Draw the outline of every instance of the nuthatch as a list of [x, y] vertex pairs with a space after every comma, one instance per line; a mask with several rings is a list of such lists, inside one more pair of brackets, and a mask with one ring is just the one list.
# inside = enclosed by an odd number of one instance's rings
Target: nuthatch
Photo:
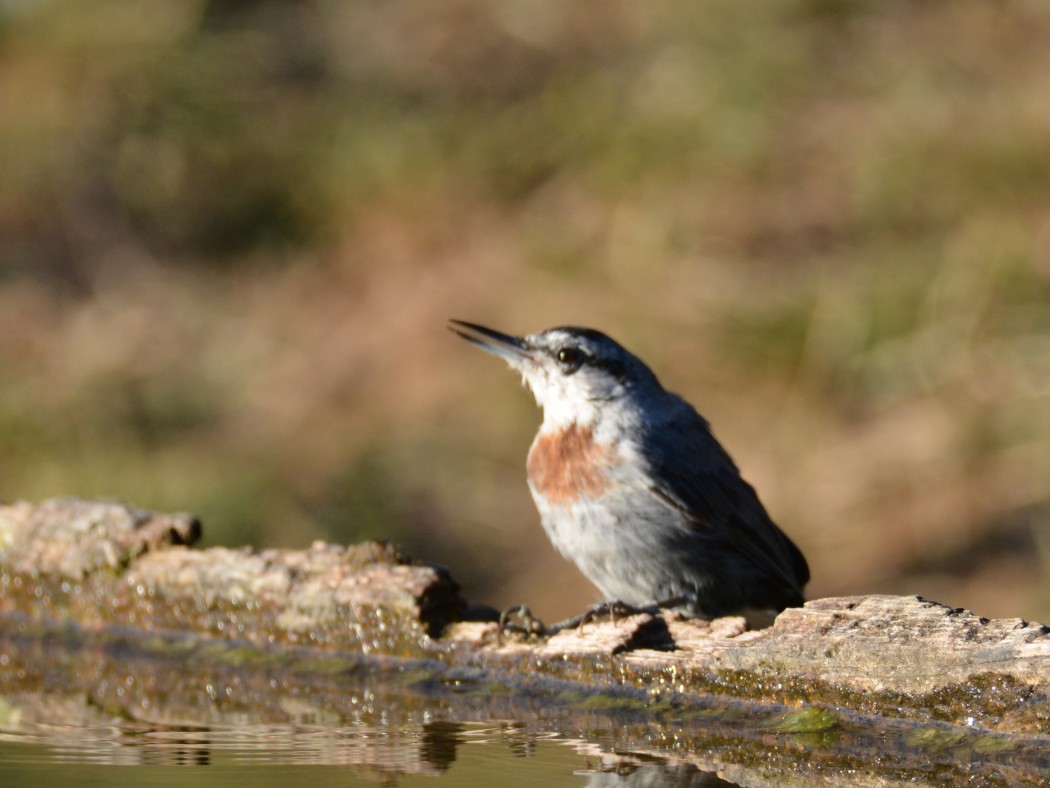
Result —
[[452, 320], [450, 330], [503, 360], [522, 375], [543, 411], [543, 422], [527, 456], [528, 483], [550, 542], [608, 597], [635, 607], [658, 605], [709, 618], [750, 608], [777, 611], [802, 604], [809, 572], [806, 560], [794, 543], [774, 524], [753, 490], [697, 411], [681, 397], [665, 390], [651, 370], [639, 359], [603, 333], [587, 328], [561, 327], [526, 336], [510, 336], [476, 324]]

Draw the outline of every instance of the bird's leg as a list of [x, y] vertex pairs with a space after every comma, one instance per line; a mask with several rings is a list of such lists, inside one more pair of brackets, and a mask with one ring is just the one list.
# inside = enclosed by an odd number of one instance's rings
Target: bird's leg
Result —
[[[504, 632], [511, 632], [524, 633], [526, 637], [539, 636], [550, 633], [540, 619], [534, 617], [529, 607], [525, 605], [514, 605], [507, 608], [500, 614], [497, 633], [497, 644], [501, 646]], [[522, 623], [517, 625], [510, 620], [515, 616], [519, 616]]]
[[581, 614], [554, 624], [546, 629], [546, 635], [552, 635], [564, 630], [577, 628], [603, 617], [608, 616], [610, 622], [614, 622], [619, 618], [623, 618], [643, 612], [658, 615], [661, 610], [672, 610], [690, 601], [690, 597], [686, 595], [678, 595], [643, 606], [634, 606], [618, 600], [610, 600], [593, 606]]
[[624, 618], [642, 612], [646, 609], [633, 606], [618, 600], [611, 600], [592, 606], [581, 614], [554, 624], [546, 630], [547, 634], [552, 635], [564, 630], [578, 628], [586, 624], [607, 616], [610, 622], [614, 622], [619, 618]]

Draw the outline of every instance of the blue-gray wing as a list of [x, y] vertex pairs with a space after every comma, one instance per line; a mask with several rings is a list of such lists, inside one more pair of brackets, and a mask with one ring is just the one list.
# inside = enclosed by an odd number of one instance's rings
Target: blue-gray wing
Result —
[[803, 554], [770, 518], [751, 485], [742, 479], [733, 461], [711, 433], [706, 422], [685, 402], [681, 401], [682, 408], [648, 432], [643, 450], [651, 467], [652, 493], [688, 521], [695, 539], [704, 551], [721, 556], [728, 570], [733, 567], [754, 596], [748, 605], [780, 608], [803, 603], [802, 589], [809, 580], [809, 569]]

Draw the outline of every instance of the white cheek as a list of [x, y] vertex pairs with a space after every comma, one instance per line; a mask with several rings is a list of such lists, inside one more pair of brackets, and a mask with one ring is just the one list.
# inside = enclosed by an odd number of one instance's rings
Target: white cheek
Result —
[[537, 373], [531, 375], [522, 373], [522, 382], [531, 392], [540, 408], [544, 408], [547, 398], [547, 386], [545, 377]]

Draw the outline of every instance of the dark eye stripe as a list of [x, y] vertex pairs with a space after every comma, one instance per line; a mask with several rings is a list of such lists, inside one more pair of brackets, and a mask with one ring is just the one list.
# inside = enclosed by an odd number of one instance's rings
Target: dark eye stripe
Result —
[[626, 382], [627, 376], [626, 366], [619, 359], [603, 358], [594, 357], [590, 361], [591, 366], [595, 367], [604, 371], [622, 383]]

